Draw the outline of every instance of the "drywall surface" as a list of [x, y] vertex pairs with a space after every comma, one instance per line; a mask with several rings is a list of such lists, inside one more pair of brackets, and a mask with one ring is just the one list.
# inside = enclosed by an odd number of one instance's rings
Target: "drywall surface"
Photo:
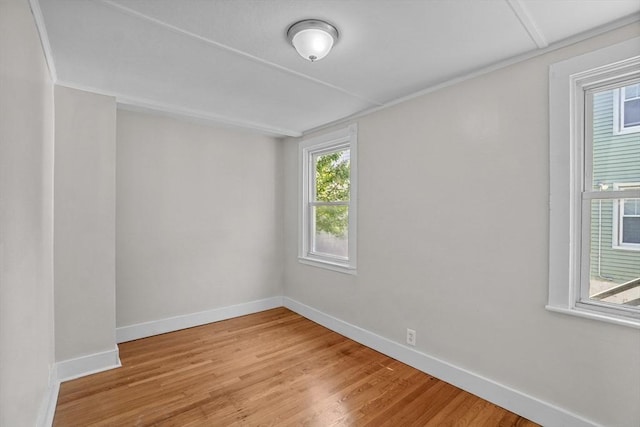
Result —
[[282, 289], [282, 239], [280, 142], [272, 138], [247, 132], [207, 126], [160, 116], [118, 109], [117, 126], [117, 323], [120, 327], [213, 309], [281, 295]]
[[548, 73], [552, 63], [639, 35], [640, 26], [636, 24], [457, 84], [358, 119], [359, 178], [358, 205], [358, 275], [350, 276], [301, 264], [297, 260], [298, 147], [294, 141], [285, 143], [285, 295], [330, 315], [403, 344], [407, 327], [417, 331], [417, 350], [557, 406], [599, 425], [636, 426], [640, 420], [640, 330], [545, 311], [548, 289], [549, 176]]
[[40, 409], [48, 394], [49, 370], [54, 360], [53, 323], [53, 262], [52, 247], [53, 223], [53, 88], [34, 21], [27, 0], [1, 0], [0, 5], [0, 426], [32, 426], [36, 424]]
[[55, 146], [54, 255], [56, 362], [115, 349], [115, 128], [116, 110], [114, 98], [68, 88], [56, 85], [55, 90]]

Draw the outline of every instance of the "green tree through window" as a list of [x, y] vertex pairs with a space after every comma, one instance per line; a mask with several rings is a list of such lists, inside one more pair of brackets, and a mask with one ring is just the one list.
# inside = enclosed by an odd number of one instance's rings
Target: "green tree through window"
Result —
[[[350, 154], [349, 150], [343, 150], [317, 156], [315, 166], [316, 172], [315, 199], [319, 202], [348, 202], [350, 197]], [[316, 212], [316, 230], [328, 233], [337, 237], [344, 237], [347, 232], [348, 226], [348, 206], [342, 205], [329, 205], [327, 206], [318, 206]]]

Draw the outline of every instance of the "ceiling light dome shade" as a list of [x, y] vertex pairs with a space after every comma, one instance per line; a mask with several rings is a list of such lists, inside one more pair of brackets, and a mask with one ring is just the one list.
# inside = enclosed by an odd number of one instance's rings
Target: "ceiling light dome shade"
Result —
[[338, 37], [338, 31], [334, 26], [324, 21], [318, 20], [305, 20], [296, 23], [291, 26], [287, 33], [288, 38], [299, 54], [304, 58], [312, 62], [322, 59], [327, 55], [337, 41]]

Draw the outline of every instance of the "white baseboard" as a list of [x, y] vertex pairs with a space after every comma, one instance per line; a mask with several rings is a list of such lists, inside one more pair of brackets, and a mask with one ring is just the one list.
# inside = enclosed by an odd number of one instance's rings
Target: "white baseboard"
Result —
[[[318, 310], [287, 297], [274, 297], [206, 311], [123, 327], [115, 329], [118, 343], [201, 325], [283, 306], [327, 328], [451, 384], [542, 425], [550, 427], [558, 426], [567, 427], [598, 427], [595, 423], [556, 406], [434, 357], [403, 345], [324, 313]], [[99, 372], [121, 366], [117, 347], [113, 350], [56, 363], [52, 371], [53, 378], [50, 382], [49, 393], [42, 405], [37, 426], [50, 426], [53, 420], [60, 382]]]
[[59, 382], [63, 382], [96, 373], [119, 367], [121, 366], [117, 345], [113, 350], [111, 350], [62, 361], [55, 364], [57, 372], [57, 378]]
[[283, 303], [285, 307], [321, 325], [353, 340], [462, 389], [535, 422], [548, 427], [558, 426], [567, 427], [593, 427], [598, 425], [554, 405], [503, 385], [429, 355], [403, 345], [361, 328], [338, 319], [290, 298], [283, 297]]
[[184, 315], [116, 328], [116, 341], [119, 343], [147, 337], [197, 326], [241, 316], [255, 313], [283, 306], [283, 302], [282, 297], [278, 296], [220, 308]]
[[36, 423], [36, 427], [52, 427], [54, 419], [60, 387], [60, 383], [66, 381], [92, 374], [115, 368], [120, 367], [119, 352], [117, 346], [113, 350], [97, 353], [55, 363], [50, 368], [48, 386], [46, 394], [43, 399], [38, 415]]

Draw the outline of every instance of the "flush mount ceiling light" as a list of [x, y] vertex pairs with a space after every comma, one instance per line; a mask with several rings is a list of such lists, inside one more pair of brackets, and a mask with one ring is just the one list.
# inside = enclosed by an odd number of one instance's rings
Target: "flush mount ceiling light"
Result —
[[333, 25], [321, 20], [310, 19], [297, 22], [290, 27], [287, 32], [287, 37], [299, 54], [304, 58], [312, 62], [319, 60], [325, 57], [329, 52], [338, 39], [338, 31]]

